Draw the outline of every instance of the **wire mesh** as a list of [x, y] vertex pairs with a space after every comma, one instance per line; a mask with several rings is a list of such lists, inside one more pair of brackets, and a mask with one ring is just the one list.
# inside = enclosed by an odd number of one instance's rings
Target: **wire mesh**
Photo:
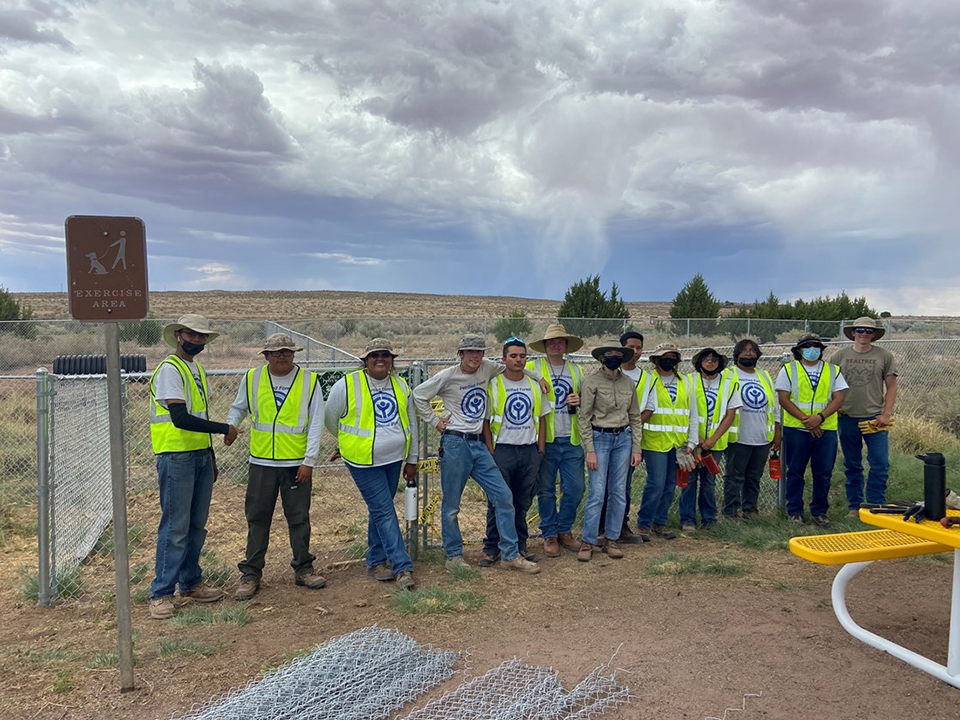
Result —
[[556, 670], [526, 665], [516, 657], [482, 675], [464, 683], [406, 716], [405, 720], [579, 720], [593, 717], [628, 701], [630, 697], [629, 689], [619, 682], [609, 663], [595, 668], [571, 691], [565, 691]]
[[453, 675], [453, 666], [460, 656], [458, 652], [438, 650], [428, 645], [422, 645], [397, 630], [372, 626], [327, 641], [308, 654], [281, 667], [263, 679], [252, 681], [245, 686], [174, 717], [180, 720], [246, 720], [250, 718], [269, 720], [293, 719], [302, 720], [373, 720], [387, 717], [402, 706]]

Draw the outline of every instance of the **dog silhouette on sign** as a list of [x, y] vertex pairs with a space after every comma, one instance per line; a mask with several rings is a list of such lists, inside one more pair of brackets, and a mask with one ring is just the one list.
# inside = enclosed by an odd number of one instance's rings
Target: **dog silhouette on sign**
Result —
[[85, 255], [90, 259], [90, 267], [88, 274], [104, 275], [108, 272], [105, 267], [101, 264], [97, 255], [95, 252], [90, 252]]

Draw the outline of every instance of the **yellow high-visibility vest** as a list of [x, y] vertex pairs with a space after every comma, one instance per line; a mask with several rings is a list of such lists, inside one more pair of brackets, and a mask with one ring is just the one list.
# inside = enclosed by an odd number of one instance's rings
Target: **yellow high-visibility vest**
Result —
[[174, 354], [169, 354], [155, 369], [150, 382], [150, 430], [152, 447], [155, 454], [170, 452], [183, 452], [212, 448], [211, 434], [207, 433], [182, 430], [173, 424], [169, 410], [160, 403], [156, 395], [156, 377], [162, 367], [167, 364], [172, 365], [180, 373], [183, 384], [186, 407], [188, 413], [198, 418], [207, 419], [207, 398], [209, 390], [205, 373], [202, 367], [197, 363], [202, 389], [198, 386], [188, 365], [183, 359]]
[[[688, 385], [688, 392], [691, 398], [695, 398], [695, 404], [698, 420], [698, 434], [701, 441], [707, 439], [719, 426], [727, 411], [730, 399], [737, 390], [736, 382], [728, 372], [721, 373], [720, 384], [717, 391], [717, 396], [712, 415], [708, 417], [707, 399], [702, 375], [698, 371], [689, 374], [684, 378]], [[729, 441], [729, 432], [725, 432], [714, 446], [713, 450], [718, 452], [726, 449]]]
[[[376, 428], [373, 401], [366, 373], [363, 369], [345, 375], [347, 406], [339, 422], [338, 442], [340, 455], [347, 461], [355, 465], [372, 465]], [[399, 420], [405, 436], [404, 458], [408, 457], [411, 440], [411, 433], [407, 407], [409, 390], [406, 382], [391, 372], [389, 376], [394, 397], [397, 404]]]
[[[507, 393], [502, 372], [489, 382], [487, 390], [491, 400], [492, 413], [489, 422], [494, 445], [497, 441], [501, 430], [506, 409]], [[542, 406], [540, 385], [530, 377], [524, 376], [532, 389], [533, 404], [531, 412], [534, 424], [535, 437], [539, 436], [540, 417]]]
[[[813, 387], [806, 369], [799, 361], [794, 361], [783, 366], [791, 383], [790, 398], [799, 409], [808, 415], [815, 415], [825, 409], [831, 400], [840, 370], [839, 366], [824, 361], [822, 372], [818, 379], [817, 388]], [[801, 421], [784, 410], [783, 415], [783, 423], [784, 427], [805, 429]], [[825, 430], [836, 430], [838, 426], [838, 414], [835, 413], [825, 419], [820, 427]]]
[[[546, 358], [540, 358], [527, 362], [526, 369], [535, 370], [549, 383], [547, 397], [554, 411], [545, 416], [546, 424], [546, 443], [555, 441], [555, 427], [556, 395], [553, 376]], [[570, 369], [572, 390], [572, 394], [579, 394], [582, 381], [582, 371], [580, 367], [572, 363], [567, 363]], [[571, 430], [570, 441], [572, 445], [579, 446], [581, 441], [577, 422], [575, 417], [571, 415]]]
[[309, 409], [313, 394], [318, 388], [318, 377], [314, 372], [295, 366], [296, 375], [282, 403], [278, 409], [269, 368], [265, 365], [248, 371], [246, 375], [247, 400], [251, 415], [250, 448], [250, 457], [272, 460], [302, 460], [306, 454], [309, 421]]
[[[767, 400], [767, 442], [772, 442], [775, 434], [775, 411], [777, 400], [772, 377], [764, 370], [756, 367], [755, 372], [756, 379], [762, 387]], [[729, 442], [733, 443], [738, 442], [740, 413], [738, 412], [729, 430]], [[741, 378], [738, 367], [734, 367], [728, 370], [740, 388], [741, 384]], [[753, 376], [745, 374], [748, 380]]]
[[641, 445], [643, 450], [666, 452], [686, 444], [690, 409], [690, 399], [684, 378], [678, 376], [676, 387], [677, 391], [676, 400], [671, 399], [670, 394], [659, 375], [654, 372], [653, 392], [656, 392], [657, 408], [644, 424]]
[[643, 412], [646, 407], [650, 393], [654, 386], [655, 380], [657, 375], [655, 371], [645, 370], [641, 369], [641, 373], [636, 386], [636, 390], [640, 411]]

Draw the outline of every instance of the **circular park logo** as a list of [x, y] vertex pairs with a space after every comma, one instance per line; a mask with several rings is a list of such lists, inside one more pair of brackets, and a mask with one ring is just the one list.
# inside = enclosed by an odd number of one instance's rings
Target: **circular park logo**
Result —
[[554, 382], [555, 400], [555, 409], [561, 409], [565, 407], [567, 402], [567, 396], [572, 393], [573, 388], [570, 382], [565, 378], [559, 378]]
[[764, 390], [760, 383], [756, 382], [752, 382], [744, 385], [741, 393], [743, 402], [746, 407], [755, 410], [760, 410], [766, 407], [768, 401]]
[[483, 419], [486, 409], [486, 392], [484, 388], [480, 387], [474, 387], [465, 394], [461, 402], [461, 411], [465, 417], [472, 419]]
[[394, 423], [397, 419], [399, 414], [398, 407], [396, 400], [391, 393], [383, 392], [376, 394], [373, 398], [373, 404], [375, 420], [378, 425], [385, 425]]
[[529, 422], [531, 417], [533, 404], [531, 399], [523, 391], [516, 391], [508, 394], [505, 405], [505, 416], [508, 422], [514, 425], [524, 425]]

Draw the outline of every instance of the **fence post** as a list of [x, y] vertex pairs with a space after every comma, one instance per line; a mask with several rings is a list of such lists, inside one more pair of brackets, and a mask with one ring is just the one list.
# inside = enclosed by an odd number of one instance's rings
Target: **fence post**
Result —
[[687, 342], [689, 342], [691, 326], [690, 324], [691, 322], [689, 318], [686, 321], [686, 334]]
[[49, 454], [49, 421], [50, 401], [48, 369], [40, 367], [36, 372], [36, 385], [37, 463], [38, 533], [38, 605], [48, 607], [53, 605], [54, 598], [51, 590], [50, 515]]
[[809, 319], [805, 319], [804, 322], [804, 331], [805, 333], [810, 331], [810, 323]]
[[748, 317], [746, 323], [746, 334], [749, 336], [751, 333], [751, 318]]
[[[418, 522], [419, 510], [419, 501], [414, 506], [415, 516], [412, 518], [406, 517], [407, 532], [406, 535], [406, 545], [408, 553], [415, 562], [418, 556], [419, 542], [419, 526]], [[409, 376], [411, 390], [421, 383], [420, 366], [415, 362], [411, 364], [411, 370]], [[421, 476], [418, 470], [416, 479], [417, 491], [419, 500], [419, 495], [421, 483]], [[413, 402], [412, 395], [407, 402]]]

